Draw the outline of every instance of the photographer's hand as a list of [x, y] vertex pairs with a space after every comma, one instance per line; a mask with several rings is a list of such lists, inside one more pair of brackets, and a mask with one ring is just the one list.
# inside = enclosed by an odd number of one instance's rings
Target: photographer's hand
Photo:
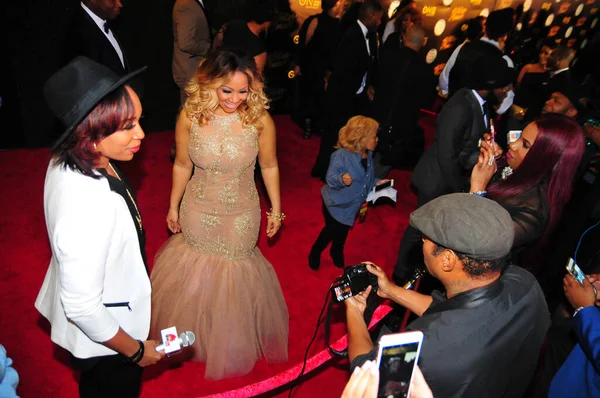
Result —
[[369, 286], [364, 291], [345, 300], [346, 308], [347, 312], [350, 311], [354, 311], [358, 312], [362, 316], [363, 316], [367, 306], [367, 299], [373, 287]]
[[386, 299], [391, 298], [391, 291], [396, 285], [390, 281], [384, 271], [376, 265], [370, 262], [362, 262], [367, 265], [367, 270], [373, 274], [377, 276], [378, 282], [378, 289], [377, 293], [379, 297]]

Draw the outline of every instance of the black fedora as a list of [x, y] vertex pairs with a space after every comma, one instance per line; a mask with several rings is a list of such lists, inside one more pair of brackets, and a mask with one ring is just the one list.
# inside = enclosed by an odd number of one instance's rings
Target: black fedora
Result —
[[108, 68], [83, 56], [75, 58], [67, 65], [56, 72], [45, 83], [43, 89], [44, 98], [55, 116], [62, 122], [66, 129], [60, 137], [52, 146], [53, 151], [60, 145], [87, 116], [103, 98], [148, 68], [143, 67], [133, 72], [121, 77]]
[[482, 55], [477, 57], [473, 63], [470, 75], [468, 81], [467, 87], [476, 90], [491, 90], [505, 87], [514, 82], [516, 75], [514, 69], [508, 66], [504, 58], [493, 55]]

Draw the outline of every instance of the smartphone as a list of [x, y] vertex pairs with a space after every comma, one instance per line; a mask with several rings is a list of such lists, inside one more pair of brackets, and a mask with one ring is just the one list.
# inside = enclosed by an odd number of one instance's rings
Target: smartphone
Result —
[[588, 118], [585, 123], [590, 125], [593, 126], [600, 126], [600, 121], [596, 119], [592, 118]]
[[569, 258], [566, 268], [570, 275], [574, 278], [583, 286], [583, 282], [586, 277], [584, 273], [578, 266], [572, 258]]
[[384, 397], [405, 398], [409, 396], [411, 383], [415, 367], [417, 364], [421, 349], [423, 338], [423, 333], [419, 331], [413, 331], [409, 332], [399, 333], [382, 336], [379, 341], [377, 361], [377, 365], [380, 373], [378, 397]]
[[389, 187], [394, 187], [394, 179], [392, 179], [388, 181], [379, 185], [375, 186], [374, 189], [376, 192]]

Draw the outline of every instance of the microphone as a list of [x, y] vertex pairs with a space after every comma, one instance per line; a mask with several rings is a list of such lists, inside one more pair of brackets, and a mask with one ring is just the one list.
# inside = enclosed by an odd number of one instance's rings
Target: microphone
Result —
[[414, 273], [410, 279], [404, 284], [403, 288], [408, 290], [413, 288], [415, 284], [420, 278], [422, 276], [426, 273], [426, 270], [424, 270], [420, 268], [416, 268]]
[[[167, 348], [171, 346], [176, 346], [176, 351], [183, 347], [187, 347], [191, 345], [195, 342], [195, 334], [190, 331], [186, 331], [173, 338], [172, 340], [167, 339], [166, 343], [158, 345], [155, 350], [158, 352], [164, 351], [167, 352]], [[170, 349], [169, 352], [173, 352]]]

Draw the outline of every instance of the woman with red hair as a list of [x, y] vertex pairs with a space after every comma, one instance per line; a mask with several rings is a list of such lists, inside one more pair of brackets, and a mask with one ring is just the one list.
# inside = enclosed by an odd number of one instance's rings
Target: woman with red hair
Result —
[[570, 197], [574, 179], [584, 151], [585, 143], [583, 132], [575, 120], [561, 114], [550, 113], [542, 115], [524, 129], [520, 138], [510, 144], [506, 155], [496, 163], [492, 146], [489, 142], [482, 142], [480, 155], [477, 164], [472, 171], [470, 193], [485, 196], [498, 202], [511, 214], [515, 228], [515, 237], [513, 245], [513, 255], [533, 246], [538, 242], [543, 244], [560, 218], [562, 210]]

